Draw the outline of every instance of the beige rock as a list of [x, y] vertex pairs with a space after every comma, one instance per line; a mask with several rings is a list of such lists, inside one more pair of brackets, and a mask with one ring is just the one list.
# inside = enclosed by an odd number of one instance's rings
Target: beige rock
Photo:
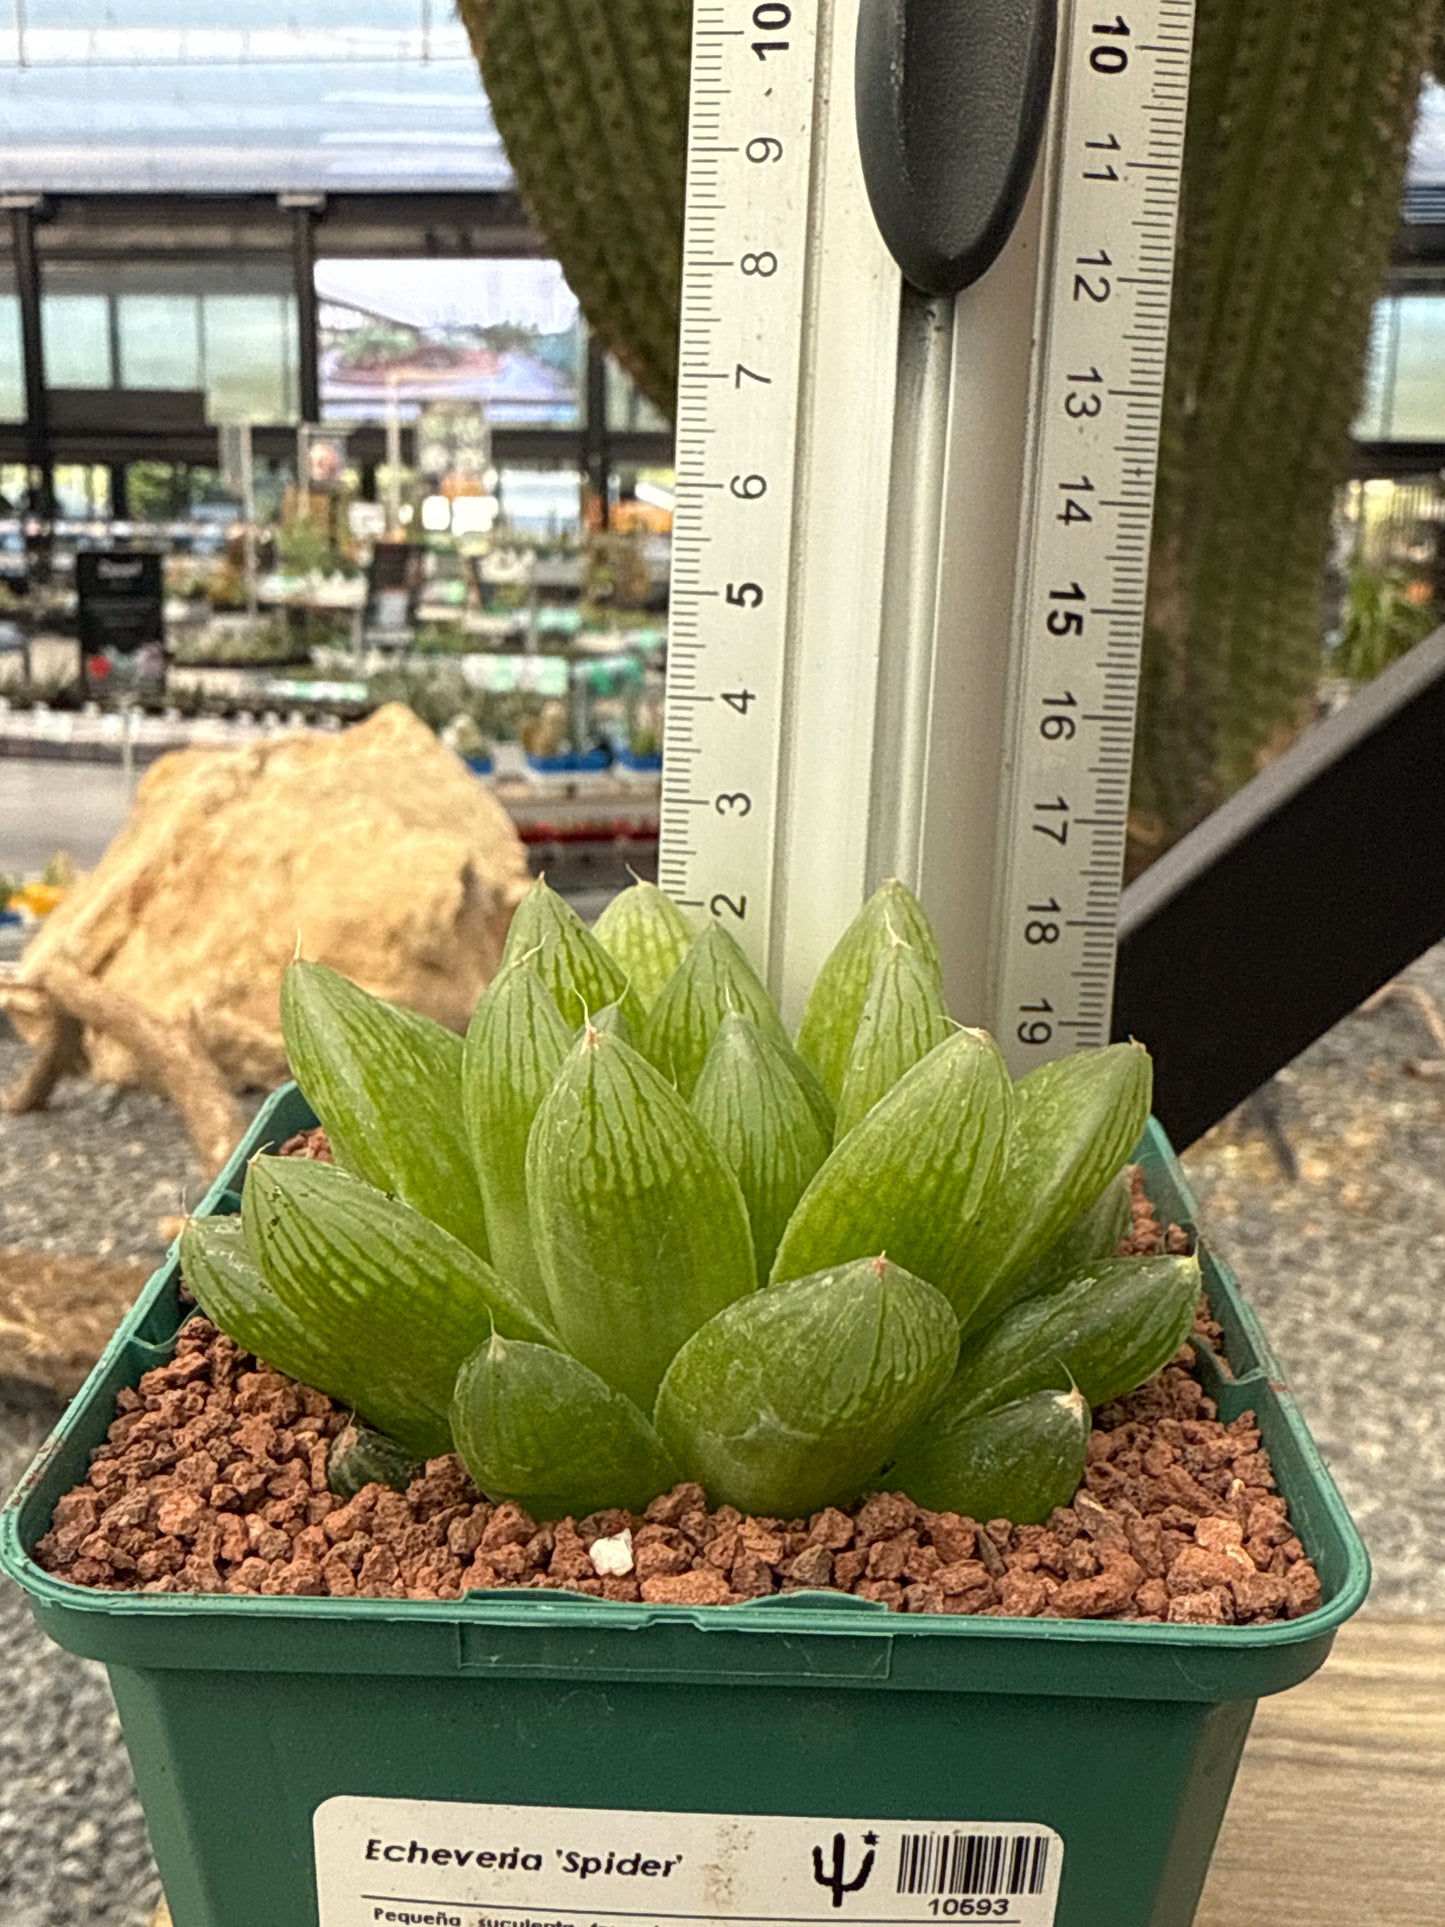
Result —
[[[276, 1084], [287, 1075], [279, 1023], [280, 977], [295, 953], [329, 964], [369, 989], [461, 1030], [498, 963], [511, 913], [528, 882], [524, 849], [501, 805], [408, 709], [394, 704], [339, 736], [296, 735], [233, 751], [190, 750], [163, 757], [143, 778], [132, 815], [95, 870], [70, 891], [28, 948], [21, 976], [43, 982], [48, 963], [64, 960], [189, 1033], [233, 1089]], [[91, 1069], [103, 1082], [145, 1082], [136, 1058], [113, 1039], [91, 1030], [85, 1038]], [[42, 1025], [16, 1010], [16, 1025], [38, 1042]]]
[[0, 1359], [7, 1374], [44, 1384], [68, 1399], [79, 1389], [126, 1311], [131, 1307], [149, 1273], [146, 1265], [12, 1249], [0, 1249]]

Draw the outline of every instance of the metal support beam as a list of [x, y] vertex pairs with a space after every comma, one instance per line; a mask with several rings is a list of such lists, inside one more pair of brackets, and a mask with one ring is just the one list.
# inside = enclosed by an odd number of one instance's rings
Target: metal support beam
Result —
[[1148, 870], [1124, 895], [1113, 1035], [1140, 1038], [1156, 1056], [1156, 1110], [1178, 1147], [1187, 1146], [1445, 934], [1445, 632], [1442, 628], [1384, 673], [1339, 713], [1309, 729], [1294, 746]]
[[43, 331], [41, 274], [36, 232], [43, 209], [39, 199], [17, 196], [6, 201], [11, 221], [12, 248], [20, 317], [26, 400], [25, 445], [31, 520], [37, 525], [32, 544], [35, 571], [42, 579], [48, 572], [55, 509], [48, 392]]
[[298, 326], [298, 380], [300, 420], [305, 423], [321, 422], [319, 312], [316, 288], [316, 228], [325, 211], [325, 199], [320, 195], [281, 195], [280, 205], [291, 212], [293, 225], [293, 264]]
[[589, 331], [587, 353], [586, 424], [584, 442], [584, 467], [593, 497], [599, 506], [601, 527], [605, 530], [611, 526], [611, 477], [613, 457], [607, 407], [606, 352], [597, 337]]

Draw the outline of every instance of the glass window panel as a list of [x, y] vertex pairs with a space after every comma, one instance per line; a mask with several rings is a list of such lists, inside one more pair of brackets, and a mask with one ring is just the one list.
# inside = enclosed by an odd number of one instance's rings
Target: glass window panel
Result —
[[1392, 359], [1384, 434], [1388, 439], [1411, 441], [1445, 441], [1445, 295], [1424, 294], [1397, 297], [1397, 338]]
[[427, 402], [480, 402], [494, 427], [575, 427], [579, 421], [583, 336], [579, 307], [555, 262], [511, 259], [326, 259], [317, 264], [316, 283], [321, 309], [322, 401], [327, 420], [382, 421], [394, 393], [401, 418], [410, 421]]
[[286, 0], [148, 0], [28, 0], [0, 32], [0, 186], [25, 191], [275, 191], [286, 189], [508, 188], [512, 179], [462, 23], [438, 0], [335, 0], [310, 7]]
[[535, 465], [515, 465], [501, 469], [498, 489], [501, 511], [499, 527], [540, 537], [578, 536], [581, 530], [583, 477], [576, 468], [554, 468]]
[[647, 398], [620, 366], [609, 357], [606, 366], [606, 402], [609, 427], [617, 430], [671, 433], [671, 423]]
[[125, 294], [118, 299], [118, 327], [121, 387], [196, 390], [202, 386], [199, 301], [192, 295], [151, 295]]
[[1438, 82], [1429, 81], [1423, 90], [1410, 159], [1409, 178], [1412, 185], [1436, 184], [1445, 182], [1445, 90]]
[[18, 296], [12, 293], [2, 293], [0, 297], [0, 420], [14, 422], [23, 420], [26, 410], [22, 336]]
[[51, 387], [100, 389], [113, 386], [109, 306], [105, 295], [79, 294], [46, 294], [43, 303], [44, 348], [47, 379]]
[[284, 423], [296, 420], [299, 413], [296, 372], [296, 316], [294, 299], [271, 295], [207, 295], [203, 297], [203, 363], [208, 419], [214, 422]]

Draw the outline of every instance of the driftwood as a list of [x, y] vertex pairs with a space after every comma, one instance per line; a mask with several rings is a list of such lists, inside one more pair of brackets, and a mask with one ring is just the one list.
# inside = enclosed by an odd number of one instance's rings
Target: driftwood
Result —
[[244, 1114], [210, 1059], [181, 1027], [160, 1020], [127, 995], [55, 958], [31, 978], [0, 985], [0, 1005], [43, 1017], [46, 1025], [31, 1063], [0, 1101], [0, 1107], [12, 1114], [43, 1109], [61, 1078], [82, 1063], [81, 1038], [87, 1028], [114, 1040], [129, 1053], [144, 1073], [145, 1081], [176, 1104], [203, 1168], [212, 1176], [219, 1171], [244, 1131]]
[[1436, 1000], [1423, 986], [1405, 979], [1395, 979], [1368, 998], [1362, 1008], [1365, 1013], [1372, 1013], [1393, 997], [1409, 1002], [1417, 1011], [1437, 1048], [1439, 1056], [1407, 1061], [1405, 1068], [1414, 1075], [1427, 1078], [1445, 1076], [1445, 1016]]

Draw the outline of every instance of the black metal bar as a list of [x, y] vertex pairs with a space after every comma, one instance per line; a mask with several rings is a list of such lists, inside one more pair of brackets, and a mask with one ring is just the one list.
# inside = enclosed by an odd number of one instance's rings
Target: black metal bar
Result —
[[130, 519], [129, 489], [129, 464], [122, 460], [109, 463], [111, 516], [114, 520], [125, 521]]
[[1445, 934], [1445, 631], [1435, 632], [1332, 717], [1310, 728], [1293, 747], [1149, 869], [1124, 895], [1113, 1035], [1139, 1037], [1155, 1054], [1156, 1110], [1178, 1146], [1188, 1145]]
[[1349, 471], [1353, 479], [1393, 479], [1438, 476], [1445, 471], [1445, 441], [1379, 441], [1354, 443], [1350, 454]]
[[53, 467], [43, 329], [41, 272], [36, 232], [41, 209], [36, 201], [11, 205], [12, 246], [20, 315], [26, 398], [25, 446], [31, 519], [39, 526], [33, 543], [36, 571], [43, 577], [48, 571], [52, 527], [55, 510]]
[[586, 425], [584, 443], [584, 464], [593, 497], [599, 506], [600, 524], [604, 531], [611, 526], [611, 505], [612, 450], [607, 401], [607, 373], [605, 349], [595, 335], [589, 332], [587, 354]]
[[293, 223], [293, 264], [298, 326], [298, 380], [300, 421], [317, 424], [321, 420], [319, 307], [316, 290], [316, 228], [325, 207], [318, 198], [290, 203]]

